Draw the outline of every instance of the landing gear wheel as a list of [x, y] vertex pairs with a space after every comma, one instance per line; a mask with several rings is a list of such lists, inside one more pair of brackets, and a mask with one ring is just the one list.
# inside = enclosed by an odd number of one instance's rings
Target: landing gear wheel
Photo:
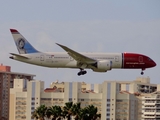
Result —
[[142, 68], [141, 74], [142, 76], [144, 74], [143, 70], [144, 72], [145, 68]]
[[77, 75], [80, 76], [81, 74], [81, 72], [78, 72]]
[[142, 71], [141, 74], [142, 75], [145, 73]]
[[82, 69], [81, 68], [80, 72], [77, 73], [78, 76], [83, 75], [87, 73], [87, 71], [86, 71]]
[[87, 71], [81, 71], [83, 76], [85, 73], [86, 75]]

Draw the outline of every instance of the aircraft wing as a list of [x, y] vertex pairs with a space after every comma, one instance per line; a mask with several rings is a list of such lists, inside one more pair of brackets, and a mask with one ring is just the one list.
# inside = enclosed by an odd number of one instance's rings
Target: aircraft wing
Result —
[[19, 54], [11, 53], [10, 52], [11, 55], [23, 58], [28, 59], [30, 58]]
[[56, 43], [58, 45], [62, 48], [67, 52], [69, 52], [67, 53], [77, 61], [82, 63], [91, 64], [96, 62], [97, 61], [93, 59], [79, 53], [63, 45]]

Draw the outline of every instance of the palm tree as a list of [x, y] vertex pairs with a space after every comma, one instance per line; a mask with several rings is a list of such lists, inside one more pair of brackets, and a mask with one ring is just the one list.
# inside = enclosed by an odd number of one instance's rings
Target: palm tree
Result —
[[73, 102], [69, 102], [65, 103], [65, 106], [63, 108], [63, 114], [62, 112], [63, 116], [64, 116], [68, 119], [66, 120], [70, 120], [71, 118], [72, 113], [71, 109], [72, 109]]
[[83, 120], [95, 120], [99, 117], [100, 119], [101, 115], [96, 113], [98, 112], [98, 111], [97, 107], [93, 106], [94, 105], [90, 105], [86, 107], [82, 109], [81, 108], [80, 114], [80, 118]]
[[92, 120], [96, 120], [98, 117], [101, 117], [100, 114], [97, 114], [98, 110], [97, 107], [93, 106], [94, 105], [90, 105], [86, 107], [88, 114], [88, 119]]
[[79, 114], [81, 109], [81, 103], [76, 103], [72, 105], [71, 111], [73, 116], [75, 116], [75, 120], [79, 120], [80, 118]]
[[46, 113], [45, 115], [47, 108], [45, 105], [40, 105], [42, 106], [37, 107], [33, 113], [32, 116], [32, 118], [40, 119], [41, 120], [45, 120]]
[[88, 110], [85, 108], [87, 107], [80, 109], [79, 116], [80, 120], [88, 120]]
[[52, 118], [52, 120], [60, 120], [61, 118], [62, 110], [60, 106], [55, 106], [57, 105], [50, 107], [49, 107], [46, 112], [47, 119], [48, 118]]
[[53, 120], [61, 120], [61, 118], [67, 118], [67, 120], [70, 120], [72, 115], [73, 117], [74, 115], [75, 120], [98, 120], [96, 119], [101, 117], [101, 115], [96, 113], [98, 112], [98, 110], [96, 106], [90, 105], [82, 109], [81, 107], [81, 103], [77, 103], [73, 104], [73, 102], [67, 102], [63, 108], [63, 111], [60, 106], [53, 106], [48, 108], [44, 105], [42, 105], [36, 108], [34, 112], [32, 114], [32, 118], [35, 118], [40, 120], [44, 120], [46, 118], [44, 117], [51, 118]]

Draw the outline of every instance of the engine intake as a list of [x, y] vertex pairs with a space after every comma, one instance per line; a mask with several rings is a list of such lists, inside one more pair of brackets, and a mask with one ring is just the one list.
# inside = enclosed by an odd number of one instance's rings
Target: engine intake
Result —
[[100, 61], [97, 61], [94, 65], [95, 68], [93, 68], [93, 71], [98, 72], [107, 72], [107, 71], [112, 69], [112, 61], [104, 60]]

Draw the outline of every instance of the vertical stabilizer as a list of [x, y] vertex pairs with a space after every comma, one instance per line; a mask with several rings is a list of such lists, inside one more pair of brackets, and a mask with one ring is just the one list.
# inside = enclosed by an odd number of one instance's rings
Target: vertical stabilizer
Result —
[[19, 54], [24, 54], [33, 53], [40, 52], [36, 50], [23, 36], [15, 29], [10, 29], [11, 32], [14, 39], [16, 45], [19, 52]]

